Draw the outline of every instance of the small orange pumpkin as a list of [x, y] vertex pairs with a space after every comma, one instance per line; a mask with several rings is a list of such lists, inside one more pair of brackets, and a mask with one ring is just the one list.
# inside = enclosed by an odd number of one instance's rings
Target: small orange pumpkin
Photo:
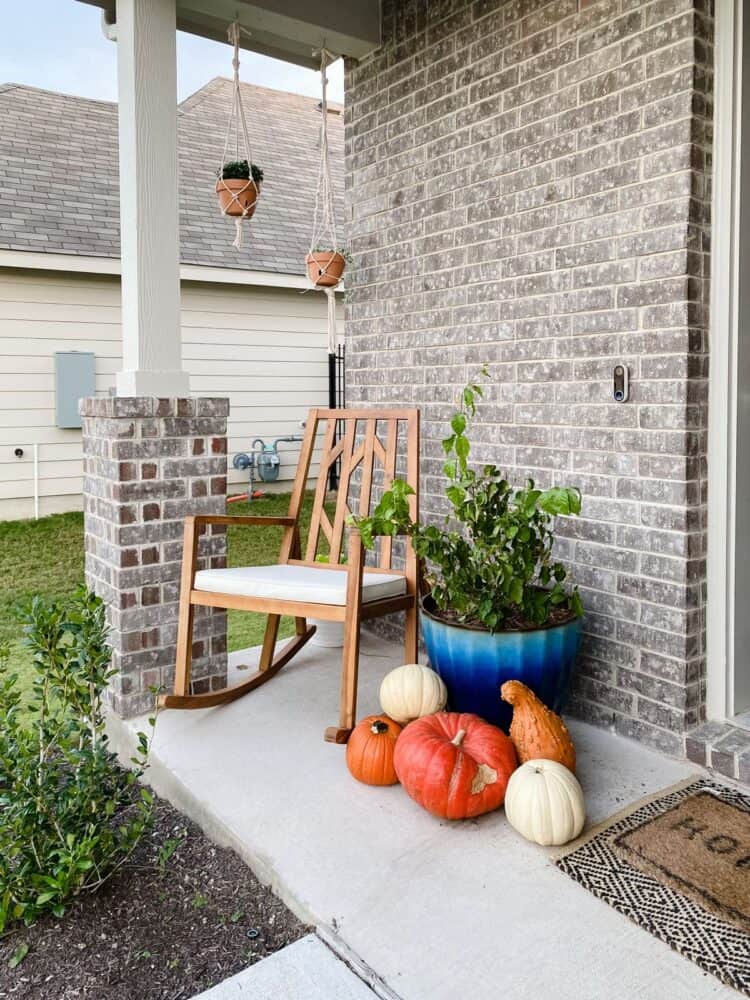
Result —
[[542, 759], [556, 761], [575, 773], [576, 761], [575, 748], [569, 733], [561, 718], [549, 709], [526, 685], [515, 679], [502, 684], [501, 697], [513, 706], [513, 716], [509, 734], [522, 764], [529, 760]]
[[383, 786], [397, 784], [398, 780], [394, 766], [394, 749], [402, 727], [385, 715], [366, 717], [354, 728], [347, 743], [346, 758], [348, 769], [357, 780], [370, 785]]

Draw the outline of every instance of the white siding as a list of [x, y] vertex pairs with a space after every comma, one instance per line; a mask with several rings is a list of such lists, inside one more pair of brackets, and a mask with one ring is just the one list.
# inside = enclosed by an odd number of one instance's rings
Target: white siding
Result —
[[[41, 513], [81, 508], [81, 431], [57, 429], [54, 416], [54, 352], [67, 349], [95, 352], [97, 393], [108, 393], [121, 362], [119, 278], [0, 268], [0, 518], [33, 516], [33, 443], [38, 444]], [[230, 397], [229, 455], [248, 449], [254, 436], [267, 440], [301, 432], [300, 423], [312, 405], [327, 405], [326, 300], [320, 293], [240, 285], [182, 282], [182, 321], [184, 365], [191, 375], [191, 392], [196, 395], [217, 395]], [[281, 445], [281, 481], [288, 482], [294, 475], [299, 445]], [[244, 475], [230, 468], [230, 492], [237, 492], [246, 482]], [[13, 456], [16, 446], [25, 449], [23, 458]]]

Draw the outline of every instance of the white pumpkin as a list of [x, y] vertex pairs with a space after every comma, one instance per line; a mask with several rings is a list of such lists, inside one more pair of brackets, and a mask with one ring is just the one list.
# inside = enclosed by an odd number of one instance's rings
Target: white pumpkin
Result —
[[380, 701], [383, 712], [398, 723], [405, 724], [423, 716], [432, 714], [443, 709], [447, 702], [447, 688], [437, 673], [428, 667], [420, 664], [407, 664], [391, 670], [383, 680], [380, 689]]
[[585, 804], [582, 789], [574, 774], [560, 763], [549, 760], [538, 759], [527, 761], [512, 774], [507, 786], [505, 800], [505, 811], [509, 822], [524, 838], [544, 846], [565, 844], [578, 836], [583, 828], [585, 817]]

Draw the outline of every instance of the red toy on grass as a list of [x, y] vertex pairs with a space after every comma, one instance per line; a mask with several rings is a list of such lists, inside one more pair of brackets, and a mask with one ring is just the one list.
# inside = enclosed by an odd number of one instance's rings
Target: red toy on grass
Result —
[[498, 808], [503, 804], [508, 780], [517, 766], [516, 752], [510, 739], [499, 729], [475, 715], [466, 713], [436, 713], [411, 722], [403, 731], [396, 744], [394, 759], [395, 771], [400, 782], [411, 797], [435, 816], [447, 819], [461, 819], [473, 817]]

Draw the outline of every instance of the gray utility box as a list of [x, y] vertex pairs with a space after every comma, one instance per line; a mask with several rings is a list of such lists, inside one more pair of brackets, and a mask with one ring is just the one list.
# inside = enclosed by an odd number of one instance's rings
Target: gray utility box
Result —
[[82, 424], [79, 412], [79, 399], [95, 395], [95, 354], [91, 352], [55, 352], [55, 380], [56, 426], [60, 428], [81, 428]]

